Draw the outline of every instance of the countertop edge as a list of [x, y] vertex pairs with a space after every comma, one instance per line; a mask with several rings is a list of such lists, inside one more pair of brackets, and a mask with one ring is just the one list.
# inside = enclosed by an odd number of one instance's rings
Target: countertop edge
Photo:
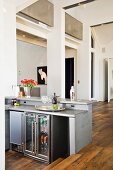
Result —
[[[53, 115], [60, 116], [68, 117], [75, 118], [77, 114], [84, 113], [88, 111], [86, 110], [75, 110], [67, 109], [63, 111], [55, 112], [46, 111], [48, 112], [44, 111], [42, 111], [36, 110], [34, 106], [24, 106], [26, 105], [22, 106], [24, 105], [20, 106], [22, 105], [19, 106], [5, 105], [5, 110], [19, 111], [26, 112], [31, 112], [43, 114]], [[73, 112], [71, 113], [65, 113], [67, 112]]]
[[[85, 105], [92, 104], [93, 102], [97, 102], [96, 101], [82, 100], [84, 99], [72, 101], [69, 99], [60, 99], [59, 103], [62, 104], [76, 104]], [[28, 97], [30, 98], [24, 97], [18, 97], [10, 96], [6, 96], [5, 99], [11, 99], [9, 100], [16, 98], [18, 100], [24, 101], [23, 100], [29, 101], [42, 102], [40, 97]]]

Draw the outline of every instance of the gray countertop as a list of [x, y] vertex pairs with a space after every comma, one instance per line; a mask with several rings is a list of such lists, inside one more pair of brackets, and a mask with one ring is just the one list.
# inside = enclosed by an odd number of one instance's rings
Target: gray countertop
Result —
[[76, 100], [72, 101], [69, 99], [62, 99], [60, 102], [60, 103], [65, 104], [81, 104], [79, 105], [84, 104], [82, 105], [87, 104], [85, 105], [89, 104], [92, 104], [92, 101], [86, 100], [80, 99], [82, 100]]
[[41, 98], [39, 97], [20, 97], [10, 96], [6, 96], [5, 99], [12, 99], [16, 98], [18, 100], [23, 100], [30, 101], [34, 101], [41, 102]]
[[[78, 104], [82, 105], [83, 103], [83, 105], [92, 104], [92, 101], [86, 100], [82, 100], [84, 99], [72, 101], [69, 99], [58, 98], [58, 101], [63, 104], [76, 104], [80, 105]], [[39, 97], [29, 97], [31, 98], [23, 97], [16, 97], [8, 96], [4, 98], [9, 99], [17, 98], [15, 99], [19, 100], [23, 100], [30, 101], [41, 102], [41, 98]]]
[[24, 105], [16, 106], [9, 105], [5, 105], [5, 109], [7, 110], [20, 111], [27, 112], [31, 112], [38, 113], [39, 115], [39, 113], [43, 114], [54, 115], [58, 116], [71, 117], [75, 118], [77, 114], [79, 114], [83, 112], [88, 112], [84, 110], [76, 110], [66, 109], [63, 111], [57, 111], [59, 112], [54, 111], [56, 112], [52, 111], [53, 112], [47, 111], [40, 111], [35, 108], [35, 106], [28, 106]]

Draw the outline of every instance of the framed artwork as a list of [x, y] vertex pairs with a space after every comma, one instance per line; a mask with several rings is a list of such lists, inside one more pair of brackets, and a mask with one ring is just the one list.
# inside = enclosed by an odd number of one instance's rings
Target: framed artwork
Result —
[[39, 66], [41, 67], [37, 67], [37, 80], [38, 84], [40, 84], [44, 85], [45, 84], [46, 86], [47, 82], [47, 66]]

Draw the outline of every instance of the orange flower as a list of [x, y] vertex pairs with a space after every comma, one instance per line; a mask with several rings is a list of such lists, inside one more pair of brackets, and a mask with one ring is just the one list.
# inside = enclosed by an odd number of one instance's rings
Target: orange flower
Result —
[[38, 85], [38, 84], [35, 80], [29, 79], [23, 79], [22, 81], [21, 79], [21, 83], [24, 87], [28, 87], [32, 88]]

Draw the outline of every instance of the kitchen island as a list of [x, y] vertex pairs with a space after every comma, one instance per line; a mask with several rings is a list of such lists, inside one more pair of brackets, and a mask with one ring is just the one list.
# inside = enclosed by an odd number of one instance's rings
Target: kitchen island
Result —
[[[29, 98], [16, 98], [16, 100], [21, 104], [18, 106], [12, 106], [11, 104], [13, 97], [7, 97], [5, 98], [6, 120], [6, 149], [8, 149], [10, 145], [15, 144], [17, 144], [21, 148], [23, 149], [20, 149], [24, 154], [44, 161], [51, 162], [58, 158], [59, 157], [65, 157], [77, 152], [92, 141], [92, 103], [89, 101], [73, 101], [62, 99], [60, 100], [59, 104], [61, 107], [65, 107], [65, 111], [52, 112], [48, 111], [48, 112], [36, 110], [35, 105], [39, 106], [44, 105], [41, 101], [41, 100], [42, 99], [33, 97]], [[41, 129], [41, 124], [42, 118], [45, 118], [47, 127], [46, 131], [48, 131], [44, 139], [44, 140], [48, 138], [48, 141], [46, 141], [46, 148], [47, 150], [43, 152], [43, 155], [41, 152], [41, 139], [40, 133]], [[33, 117], [34, 121], [28, 129], [31, 127], [31, 142], [32, 146], [28, 150], [26, 143], [26, 122], [31, 120], [31, 117]], [[15, 136], [18, 132], [18, 136], [20, 135], [19, 141]], [[32, 135], [37, 132], [39, 136], [34, 136]], [[45, 129], [45, 124], [44, 127]], [[10, 128], [10, 133], [9, 131]]]

